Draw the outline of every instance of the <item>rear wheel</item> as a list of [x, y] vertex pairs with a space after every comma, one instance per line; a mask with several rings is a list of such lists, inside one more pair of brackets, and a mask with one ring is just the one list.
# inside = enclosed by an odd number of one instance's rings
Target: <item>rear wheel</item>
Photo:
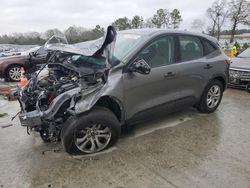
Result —
[[9, 81], [16, 82], [20, 80], [21, 72], [21, 66], [19, 65], [11, 65], [11, 66], [7, 68], [6, 75], [6, 80]]
[[118, 139], [120, 135], [120, 126], [118, 121], [115, 115], [109, 110], [105, 108], [101, 107], [96, 107], [89, 112], [79, 117], [73, 117], [68, 120], [63, 127], [61, 134], [62, 143], [64, 148], [67, 152], [71, 154], [76, 153], [80, 153], [89, 154], [98, 152], [108, 148], [114, 144]]
[[198, 110], [204, 113], [210, 113], [215, 111], [219, 105], [221, 101], [223, 94], [223, 88], [222, 83], [218, 80], [214, 80], [208, 84], [204, 91], [198, 107]]

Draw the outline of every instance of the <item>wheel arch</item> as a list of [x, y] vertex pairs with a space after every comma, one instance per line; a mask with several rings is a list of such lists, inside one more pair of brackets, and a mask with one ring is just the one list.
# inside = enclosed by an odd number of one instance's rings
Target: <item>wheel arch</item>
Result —
[[214, 77], [211, 81], [213, 80], [217, 80], [221, 82], [223, 86], [223, 91], [226, 89], [227, 83], [226, 79], [222, 76], [218, 76]]
[[108, 108], [111, 112], [112, 111], [117, 118], [120, 123], [123, 124], [125, 119], [124, 116], [124, 109], [121, 102], [120, 101], [120, 100], [114, 97], [110, 96], [103, 96], [99, 98], [93, 107], [96, 106], [100, 106]]

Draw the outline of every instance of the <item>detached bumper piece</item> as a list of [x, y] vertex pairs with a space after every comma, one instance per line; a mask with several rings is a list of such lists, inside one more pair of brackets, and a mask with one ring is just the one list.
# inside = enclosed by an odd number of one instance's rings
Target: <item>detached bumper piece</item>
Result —
[[23, 113], [22, 112], [19, 116], [20, 121], [22, 126], [29, 127], [35, 127], [43, 124], [43, 123], [41, 119], [40, 114], [38, 111], [30, 111], [32, 112]]

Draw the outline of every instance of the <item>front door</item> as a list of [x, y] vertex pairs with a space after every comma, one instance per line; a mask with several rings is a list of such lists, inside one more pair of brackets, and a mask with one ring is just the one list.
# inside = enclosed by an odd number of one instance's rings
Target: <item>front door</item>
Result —
[[138, 73], [134, 73], [126, 72], [123, 74], [124, 90], [125, 111], [127, 119], [134, 119], [145, 117], [146, 112], [150, 112], [150, 115], [153, 115], [152, 110], [155, 112], [154, 110], [157, 109], [164, 113], [165, 110], [173, 110], [174, 102], [178, 94], [175, 85], [176, 71], [176, 66], [177, 65], [173, 64], [174, 60], [174, 37], [167, 35], [154, 40], [149, 44], [145, 46], [132, 62], [137, 60], [144, 59], [148, 63], [151, 68], [151, 72], [147, 75], [143, 75]]

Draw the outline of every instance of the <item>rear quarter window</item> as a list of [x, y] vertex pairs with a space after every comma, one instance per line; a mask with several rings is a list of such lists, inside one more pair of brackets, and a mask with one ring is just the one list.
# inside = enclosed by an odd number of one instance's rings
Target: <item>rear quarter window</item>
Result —
[[213, 42], [211, 42], [206, 39], [202, 39], [203, 45], [204, 45], [205, 55], [208, 55], [212, 53], [217, 50], [217, 46], [216, 48], [214, 44], [211, 43]]
[[203, 46], [199, 37], [186, 35], [182, 35], [184, 36], [179, 36], [180, 49], [180, 53], [181, 61], [186, 61], [198, 59], [204, 56], [204, 51]]

